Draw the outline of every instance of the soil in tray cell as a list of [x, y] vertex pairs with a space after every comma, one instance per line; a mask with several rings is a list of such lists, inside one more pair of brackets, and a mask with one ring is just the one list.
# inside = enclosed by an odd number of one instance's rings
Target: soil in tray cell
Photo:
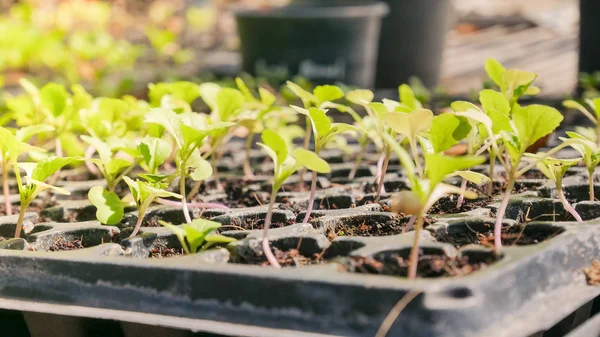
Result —
[[86, 248], [82, 245], [82, 241], [78, 238], [75, 238], [71, 240], [68, 240], [62, 237], [57, 237], [54, 243], [47, 249], [50, 251], [65, 251], [76, 250]]
[[[480, 259], [471, 262], [467, 256], [453, 258], [442, 254], [420, 254], [417, 270], [417, 277], [422, 278], [430, 278], [458, 276], [464, 276], [486, 267], [498, 259], [491, 254], [485, 259]], [[378, 258], [356, 256], [352, 258], [346, 268], [347, 270], [361, 273], [407, 277], [409, 263], [407, 254], [402, 254], [395, 252], [390, 252], [384, 254]]]
[[460, 208], [457, 205], [457, 197], [447, 198], [449, 197], [440, 199], [437, 203], [433, 205], [428, 214], [444, 215], [442, 214], [453, 214], [467, 212], [475, 209], [482, 208], [486, 206], [491, 202], [491, 198], [468, 199], [464, 199], [464, 201]]
[[[320, 253], [316, 253], [309, 256], [302, 254], [298, 249], [280, 250], [275, 247], [272, 247], [273, 253], [281, 266], [284, 267], [298, 267], [324, 263], [327, 261], [323, 258], [324, 251]], [[233, 263], [248, 264], [257, 265], [269, 268], [270, 264], [264, 255], [256, 256], [251, 259], [245, 259], [243, 260], [234, 258], [230, 261]]]
[[[565, 229], [558, 227], [546, 228], [538, 230], [525, 230], [527, 225], [513, 225], [515, 226], [503, 227], [501, 236], [503, 245], [511, 246], [514, 245], [528, 245], [537, 244], [563, 233]], [[476, 231], [466, 225], [465, 231], [457, 232], [451, 234], [437, 235], [436, 239], [441, 242], [449, 243], [458, 248], [470, 244], [478, 244], [490, 247], [494, 247], [494, 233], [490, 226], [486, 226], [491, 229], [484, 231]]]

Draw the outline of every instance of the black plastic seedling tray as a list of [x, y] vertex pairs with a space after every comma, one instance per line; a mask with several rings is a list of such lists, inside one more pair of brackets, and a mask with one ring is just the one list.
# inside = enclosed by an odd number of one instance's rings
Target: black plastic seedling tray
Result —
[[[565, 180], [565, 192], [588, 222], [572, 222], [560, 203], [552, 198], [555, 189], [539, 178], [520, 181], [521, 191], [512, 198], [503, 226], [517, 234], [512, 243], [506, 243], [501, 257], [497, 262], [484, 237], [493, 227], [498, 199], [480, 200], [467, 211], [456, 213], [439, 204], [439, 214], [432, 214], [421, 239], [422, 254], [433, 259], [422, 275], [431, 276], [407, 281], [398, 262], [409, 255], [413, 232], [402, 232], [408, 218], [387, 211], [388, 192], [380, 204], [369, 203], [373, 195], [360, 196], [353, 192], [373, 189], [372, 167], [367, 164], [354, 181], [343, 181], [349, 169], [342, 153], [335, 151], [328, 154], [334, 172], [320, 180], [317, 206], [309, 224], [302, 224], [308, 192], [281, 192], [273, 221], [279, 228], [271, 230], [270, 245], [283, 252], [298, 251], [288, 256], [291, 266], [278, 270], [260, 265], [264, 259], [260, 245], [262, 221], [267, 205], [227, 210], [191, 210], [192, 216], [208, 218], [225, 224], [222, 234], [241, 239], [226, 247], [189, 256], [174, 255], [182, 248], [173, 234], [165, 227], [144, 227], [141, 234], [128, 240], [127, 234], [135, 221], [135, 213], [129, 213], [118, 226], [104, 226], [94, 220], [94, 210], [82, 196], [99, 181], [69, 182], [65, 186], [73, 191], [71, 199], [59, 199], [56, 206], [28, 214], [23, 239], [0, 240], [0, 309], [0, 320], [9, 321], [26, 336], [205, 336], [209, 333], [227, 336], [374, 336], [391, 309], [408, 293], [419, 293], [399, 315], [387, 336], [563, 336], [589, 317], [600, 288], [587, 285], [584, 269], [600, 256], [600, 217], [600, 203], [587, 201], [587, 176], [576, 167]], [[146, 226], [155, 225], [157, 218], [181, 224], [184, 215], [177, 207], [157, 206], [145, 218]], [[406, 187], [400, 168], [392, 161], [385, 185], [389, 193]], [[267, 179], [259, 179], [238, 191], [242, 196], [255, 195], [259, 199], [269, 188]], [[469, 262], [455, 266], [462, 276], [447, 277], [445, 271], [435, 267], [436, 259]], [[14, 234], [16, 216], [0, 217], [0, 235], [9, 238]], [[240, 197], [237, 193], [207, 192], [206, 202]], [[230, 159], [229, 174], [236, 174], [240, 157]], [[231, 229], [251, 224], [246, 230]], [[295, 263], [314, 263], [297, 268]], [[257, 152], [254, 159], [261, 162], [261, 154]], [[530, 241], [520, 243], [521, 235]], [[446, 206], [456, 201], [444, 200]]]

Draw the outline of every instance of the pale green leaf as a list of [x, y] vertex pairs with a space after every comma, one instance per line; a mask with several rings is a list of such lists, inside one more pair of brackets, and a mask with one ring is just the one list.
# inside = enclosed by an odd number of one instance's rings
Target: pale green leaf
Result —
[[509, 116], [510, 112], [510, 105], [502, 93], [489, 89], [485, 89], [480, 92], [479, 99], [485, 113], [489, 115], [491, 111], [495, 111], [502, 114], [502, 115]]
[[421, 109], [422, 107], [421, 103], [419, 102], [415, 96], [413, 91], [410, 87], [410, 86], [406, 84], [403, 84], [399, 86], [399, 90], [400, 102], [408, 107], [412, 110]]
[[68, 157], [51, 157], [46, 160], [39, 162], [33, 170], [30, 178], [42, 182], [44, 181], [56, 172], [65, 166], [80, 160], [78, 158]]
[[268, 107], [271, 107], [276, 101], [276, 96], [268, 90], [261, 87], [261, 88], [258, 89], [261, 102]]
[[186, 254], [190, 254], [191, 253], [189, 249], [188, 244], [186, 241], [186, 231], [181, 227], [183, 226], [177, 226], [162, 220], [158, 220], [158, 223], [167, 228], [171, 230], [176, 236], [180, 242], [180, 243]]
[[385, 116], [385, 120], [392, 129], [398, 133], [405, 136], [410, 139], [415, 139], [418, 133], [428, 130], [433, 122], [433, 111], [426, 109], [417, 109], [410, 113], [399, 113], [395, 112], [389, 113]]
[[302, 148], [298, 148], [294, 150], [292, 155], [296, 160], [298, 164], [303, 166], [312, 171], [320, 173], [330, 173], [330, 168], [329, 164], [315, 153], [311, 151]]
[[206, 179], [213, 175], [213, 169], [211, 164], [207, 160], [203, 159], [198, 151], [194, 151], [187, 161], [187, 170], [190, 177], [195, 181], [201, 181]]
[[242, 106], [244, 102], [244, 95], [238, 90], [230, 88], [222, 88], [217, 95], [217, 107], [219, 119], [221, 121], [229, 121], [235, 117], [239, 110]]
[[374, 95], [372, 91], [364, 89], [355, 89], [357, 90], [348, 91], [346, 94], [346, 99], [352, 103], [360, 105], [366, 105], [372, 102]]
[[42, 106], [50, 112], [54, 116], [60, 116], [65, 110], [67, 106], [69, 98], [69, 95], [64, 86], [54, 83], [49, 83], [40, 89], [40, 97]]
[[290, 81], [286, 82], [288, 88], [297, 96], [301, 99], [306, 108], [307, 107], [308, 107], [314, 103], [316, 103], [316, 99], [313, 94], [303, 89], [303, 88], [296, 84]]
[[521, 147], [520, 152], [524, 153], [527, 148], [541, 138], [551, 133], [559, 126], [563, 119], [562, 113], [551, 107], [542, 105], [529, 105], [529, 106], [516, 109], [513, 113], [513, 119], [518, 135]]
[[217, 109], [217, 95], [222, 89], [217, 83], [206, 82], [199, 85], [199, 89], [200, 95], [203, 101], [208, 105], [211, 110]]
[[277, 165], [282, 165], [288, 156], [288, 148], [283, 138], [276, 133], [268, 129], [263, 131], [261, 137], [263, 144], [270, 148], [275, 157], [271, 159], [273, 159]]
[[479, 110], [479, 108], [475, 105], [469, 102], [465, 101], [456, 101], [452, 103], [451, 104], [451, 108], [456, 112], [466, 111], [471, 110]]
[[457, 171], [463, 170], [485, 162], [486, 158], [482, 156], [448, 156], [437, 153], [432, 154], [425, 154], [426, 173], [432, 187], [441, 182], [449, 175]]
[[314, 96], [317, 100], [319, 105], [320, 104], [327, 101], [334, 101], [344, 97], [344, 93], [341, 88], [333, 85], [322, 85], [316, 87], [313, 92]]
[[461, 118], [451, 113], [444, 113], [433, 118], [429, 133], [429, 139], [435, 152], [442, 152], [457, 144], [468, 135], [472, 127], [464, 118]]
[[478, 185], [491, 180], [489, 177], [480, 173], [475, 172], [471, 171], [456, 171], [448, 176], [448, 177], [453, 176], [459, 176], [466, 180], [470, 182]]
[[331, 127], [331, 123], [324, 110], [314, 108], [310, 108], [308, 111], [311, 121], [315, 135], [315, 137], [322, 137], [326, 136], [329, 132]]
[[149, 168], [149, 172], [156, 172], [157, 168], [164, 163], [171, 153], [172, 149], [170, 144], [166, 141], [160, 138], [145, 136], [140, 143], [139, 148], [140, 152]]
[[100, 186], [95, 186], [90, 189], [88, 193], [88, 200], [97, 208], [96, 213], [96, 217], [101, 223], [111, 225], [117, 224], [122, 220], [126, 203], [121, 201], [117, 194], [108, 191]]
[[485, 69], [489, 77], [498, 87], [503, 88], [503, 75], [506, 71], [502, 64], [496, 60], [492, 58], [488, 58], [485, 63]]

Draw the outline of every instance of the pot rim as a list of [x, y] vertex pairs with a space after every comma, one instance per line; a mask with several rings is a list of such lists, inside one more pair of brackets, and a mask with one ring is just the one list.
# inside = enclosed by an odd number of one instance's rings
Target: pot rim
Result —
[[349, 18], [380, 17], [386, 16], [389, 12], [389, 6], [385, 3], [377, 1], [378, 2], [368, 2], [360, 4], [353, 4], [333, 6], [297, 6], [291, 5], [266, 9], [257, 9], [241, 8], [233, 9], [236, 18], [246, 18], [251, 17], [258, 18], [262, 17], [266, 18], [305, 19], [334, 18], [338, 19]]

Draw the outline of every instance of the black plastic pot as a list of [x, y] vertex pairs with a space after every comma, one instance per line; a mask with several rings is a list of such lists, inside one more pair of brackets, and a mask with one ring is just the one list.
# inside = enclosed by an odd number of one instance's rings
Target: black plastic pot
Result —
[[236, 12], [238, 29], [241, 41], [241, 51], [243, 59], [243, 70], [255, 76], [267, 77], [282, 82], [294, 75], [300, 75], [316, 83], [331, 83], [338, 82], [365, 87], [373, 87], [381, 18], [389, 11], [383, 2], [355, 2], [295, 3], [289, 6], [261, 11], [257, 10], [241, 10]]
[[376, 88], [397, 88], [399, 84], [406, 83], [411, 76], [415, 76], [422, 80], [425, 86], [434, 87], [438, 83], [446, 33], [449, 23], [450, 2], [446, 0], [386, 0], [390, 9], [389, 15], [383, 19], [379, 47], [376, 81]]
[[597, 18], [600, 11], [600, 2], [593, 0], [580, 0], [580, 43], [579, 66], [579, 72], [592, 73], [600, 70], [600, 22]]

